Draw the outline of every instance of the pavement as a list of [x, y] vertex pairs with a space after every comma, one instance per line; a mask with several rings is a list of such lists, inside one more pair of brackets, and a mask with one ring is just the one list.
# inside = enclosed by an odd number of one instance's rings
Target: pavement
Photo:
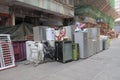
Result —
[[39, 64], [41, 65], [35, 67], [35, 66], [31, 64], [29, 65], [25, 65], [24, 62], [17, 63], [17, 66], [13, 68], [1, 71], [0, 72], [0, 80], [120, 80], [120, 39], [115, 39], [111, 40], [111, 46], [110, 48], [95, 55], [86, 59], [77, 61], [74, 61], [64, 64], [57, 62], [51, 62], [43, 64]]

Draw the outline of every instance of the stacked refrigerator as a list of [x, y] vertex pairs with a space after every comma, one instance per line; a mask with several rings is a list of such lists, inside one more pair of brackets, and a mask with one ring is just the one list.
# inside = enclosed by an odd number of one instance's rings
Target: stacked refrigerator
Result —
[[99, 52], [100, 52], [100, 28], [96, 27], [97, 28], [90, 28], [92, 33], [92, 39], [94, 40], [95, 44], [93, 45], [97, 45], [96, 46], [95, 50], [96, 48], [96, 53]]
[[65, 37], [69, 38], [68, 39], [68, 40], [72, 41], [73, 39], [72, 35], [73, 37], [73, 31], [72, 26], [66, 26], [62, 28], [65, 29]]
[[55, 37], [54, 28], [50, 28], [46, 26], [38, 26], [33, 28], [34, 36], [34, 41], [39, 41], [37, 42], [41, 41], [42, 42], [47, 41], [50, 45], [50, 46], [54, 47], [55, 43]]
[[91, 54], [96, 54], [97, 50], [97, 40], [98, 42], [97, 37], [97, 28], [87, 28], [88, 39], [92, 42], [89, 43], [90, 47], [90, 50]]
[[46, 28], [48, 27], [44, 26], [36, 26], [38, 27], [33, 27], [34, 39], [34, 41], [41, 41], [46, 40]]
[[79, 56], [81, 58], [87, 58], [93, 55], [94, 53], [93, 46], [92, 48], [93, 44], [93, 43], [90, 31], [84, 32], [78, 31], [80, 32], [75, 32], [74, 36], [75, 42], [76, 43], [80, 44], [79, 45], [79, 51], [80, 49]]
[[59, 41], [55, 42], [55, 60], [61, 62], [63, 62], [64, 63], [72, 60], [72, 41]]

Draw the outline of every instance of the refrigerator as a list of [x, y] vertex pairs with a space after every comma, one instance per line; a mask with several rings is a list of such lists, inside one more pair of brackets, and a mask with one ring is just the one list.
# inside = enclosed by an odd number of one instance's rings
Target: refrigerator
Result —
[[44, 26], [36, 26], [38, 27], [33, 27], [34, 40], [35, 41], [41, 41], [46, 40], [46, 28], [48, 27]]
[[56, 41], [55, 44], [55, 60], [61, 62], [63, 62], [64, 63], [72, 60], [72, 41]]
[[79, 45], [79, 51], [80, 49], [79, 56], [81, 58], [86, 58], [92, 56], [94, 53], [93, 48], [94, 50], [93, 45], [94, 44], [91, 37], [91, 34], [88, 34], [88, 32], [84, 32], [78, 31], [80, 32], [75, 32], [74, 35], [75, 44], [76, 43], [80, 44]]
[[71, 41], [73, 40], [73, 39], [72, 35], [73, 37], [73, 31], [72, 26], [64, 26], [63, 29], [65, 29], [65, 37], [69, 38], [67, 39]]
[[96, 53], [99, 52], [100, 52], [100, 28], [98, 27], [94, 27], [96, 28], [90, 28], [92, 33], [92, 38], [96, 43], [95, 42], [96, 48]]
[[103, 49], [103, 39], [100, 39], [100, 51], [104, 50]]
[[105, 50], [109, 48], [108, 41], [108, 39], [103, 39], [103, 50]]

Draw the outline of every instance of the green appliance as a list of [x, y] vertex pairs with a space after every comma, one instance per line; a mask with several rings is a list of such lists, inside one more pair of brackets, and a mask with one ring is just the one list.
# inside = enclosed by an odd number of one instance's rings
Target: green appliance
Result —
[[79, 58], [79, 44], [75, 43], [73, 43], [72, 46], [72, 59], [74, 60], [78, 60]]
[[110, 47], [110, 38], [108, 38], [108, 47]]

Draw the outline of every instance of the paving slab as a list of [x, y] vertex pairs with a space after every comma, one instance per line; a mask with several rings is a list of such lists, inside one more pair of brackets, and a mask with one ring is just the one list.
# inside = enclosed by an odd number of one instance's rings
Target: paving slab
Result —
[[120, 80], [120, 38], [116, 39], [111, 40], [111, 47], [107, 50], [101, 52], [95, 55], [83, 60], [74, 61], [64, 64], [63, 64], [59, 62], [51, 62], [43, 64], [41, 64], [38, 66], [34, 67], [34, 65], [30, 64], [31, 65], [27, 65], [23, 64], [26, 62], [19, 62], [15, 68], [8, 69], [6, 70], [0, 71], [0, 80]]

